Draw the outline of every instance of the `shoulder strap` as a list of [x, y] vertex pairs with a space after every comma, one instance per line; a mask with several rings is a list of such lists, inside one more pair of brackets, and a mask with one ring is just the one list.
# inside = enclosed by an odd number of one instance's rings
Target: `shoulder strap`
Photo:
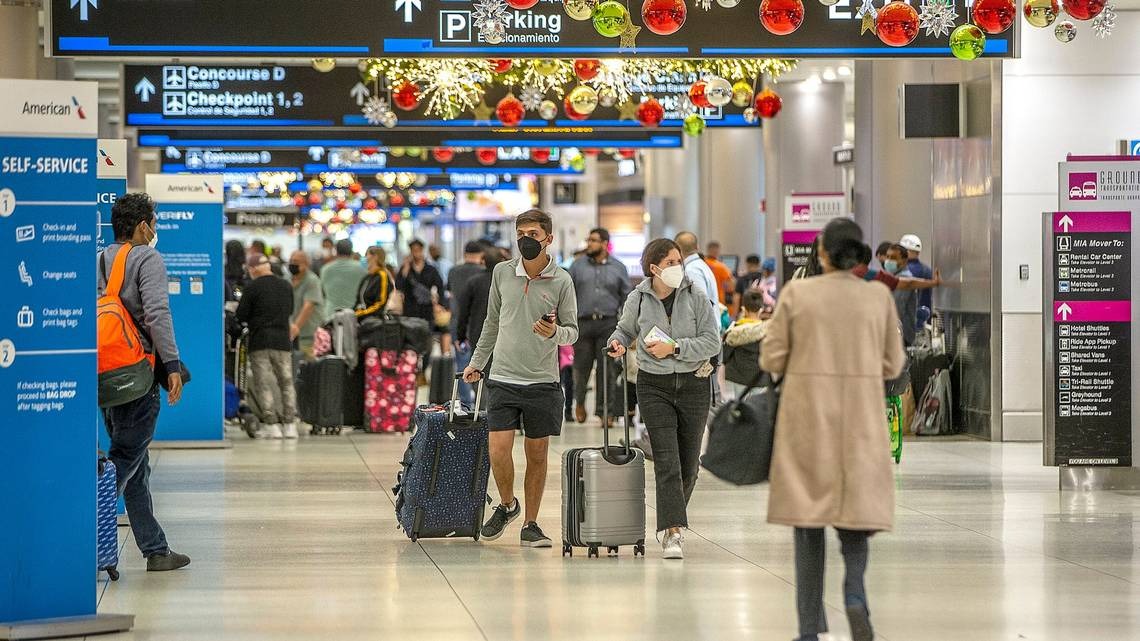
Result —
[[116, 255], [110, 274], [107, 280], [105, 291], [105, 295], [115, 297], [119, 297], [125, 276], [126, 262], [128, 256], [133, 246], [129, 243], [125, 243], [120, 249]]

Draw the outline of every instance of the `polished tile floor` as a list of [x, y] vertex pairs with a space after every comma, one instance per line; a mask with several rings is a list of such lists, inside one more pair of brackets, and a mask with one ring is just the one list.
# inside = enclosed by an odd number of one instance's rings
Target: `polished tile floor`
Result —
[[[766, 488], [733, 488], [707, 475], [701, 477], [691, 505], [691, 524], [684, 562], [664, 562], [654, 546], [646, 559], [635, 559], [625, 549], [618, 558], [562, 558], [559, 550], [520, 549], [517, 521], [497, 543], [436, 540], [409, 543], [396, 528], [390, 489], [406, 440], [405, 436], [356, 434], [306, 438], [298, 442], [254, 442], [233, 431], [234, 449], [210, 451], [158, 451], [153, 454], [155, 503], [173, 546], [195, 559], [186, 571], [148, 576], [125, 527], [122, 580], [100, 585], [100, 611], [137, 614], [134, 632], [107, 639], [202, 640], [278, 639], [463, 641], [470, 640], [787, 640], [796, 636], [791, 531], [764, 523]], [[1057, 471], [1040, 467], [1040, 445], [908, 440], [898, 475], [897, 531], [873, 539], [869, 587], [879, 639], [890, 641], [1140, 640], [1140, 494], [1113, 492], [1077, 495], [1057, 492]], [[840, 607], [841, 560], [831, 536], [827, 601], [834, 640], [850, 638]], [[560, 528], [558, 458], [554, 455], [540, 524], [556, 539]], [[555, 451], [600, 439], [597, 426], [568, 426]]]

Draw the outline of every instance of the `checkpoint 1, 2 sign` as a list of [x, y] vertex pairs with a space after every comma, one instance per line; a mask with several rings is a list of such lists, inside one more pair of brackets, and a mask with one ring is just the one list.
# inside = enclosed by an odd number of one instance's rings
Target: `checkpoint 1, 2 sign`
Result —
[[[543, 0], [528, 10], [505, 10], [505, 37], [497, 46], [486, 43], [474, 23], [475, 3], [464, 0], [383, 0], [368, 3], [334, 0], [317, 4], [307, 0], [279, 0], [272, 4], [223, 0], [49, 0], [50, 41], [54, 56], [166, 57], [376, 57], [387, 56], [422, 57], [456, 56], [564, 57], [575, 56], [672, 57], [949, 57], [948, 37], [920, 33], [913, 43], [904, 47], [889, 47], [872, 34], [862, 35], [855, 0], [841, 0], [829, 7], [812, 0], [804, 2], [804, 19], [797, 31], [781, 37], [768, 33], [759, 21], [756, 3], [742, 3], [730, 8], [714, 4], [707, 12], [692, 2], [682, 30], [664, 37], [642, 29], [633, 49], [621, 49], [618, 39], [599, 36], [590, 20], [578, 21], [567, 16], [562, 0]], [[984, 56], [1017, 57], [1021, 23], [1002, 34], [988, 37]], [[952, 0], [959, 17], [968, 15], [967, 0]], [[267, 11], [287, 19], [266, 20]], [[643, 23], [634, 5], [634, 23]], [[172, 26], [168, 29], [155, 29], [158, 23]], [[367, 28], [345, 28], [348, 23]]]

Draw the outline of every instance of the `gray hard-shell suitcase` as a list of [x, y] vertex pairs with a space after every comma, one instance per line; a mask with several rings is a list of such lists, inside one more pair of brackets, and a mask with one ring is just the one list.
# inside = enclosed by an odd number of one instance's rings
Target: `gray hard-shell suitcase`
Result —
[[[635, 555], [645, 556], [645, 455], [640, 449], [630, 447], [631, 438], [628, 414], [623, 421], [625, 435], [624, 446], [610, 446], [608, 422], [609, 405], [607, 397], [603, 402], [604, 445], [600, 448], [578, 448], [567, 451], [563, 459], [562, 490], [563, 556], [573, 555], [573, 547], [587, 547], [589, 557], [599, 557], [599, 549], [605, 547], [609, 553], [617, 554], [619, 546], [633, 545]], [[623, 384], [623, 396], [628, 396]]]

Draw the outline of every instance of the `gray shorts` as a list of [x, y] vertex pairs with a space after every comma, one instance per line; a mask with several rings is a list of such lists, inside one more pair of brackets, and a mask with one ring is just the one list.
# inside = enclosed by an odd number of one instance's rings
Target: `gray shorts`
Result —
[[562, 387], [559, 383], [539, 383], [527, 385], [519, 385], [489, 380], [485, 383], [487, 387], [488, 427], [490, 431], [504, 431], [518, 429], [521, 425], [525, 438], [536, 439], [560, 435], [562, 426], [564, 399]]

